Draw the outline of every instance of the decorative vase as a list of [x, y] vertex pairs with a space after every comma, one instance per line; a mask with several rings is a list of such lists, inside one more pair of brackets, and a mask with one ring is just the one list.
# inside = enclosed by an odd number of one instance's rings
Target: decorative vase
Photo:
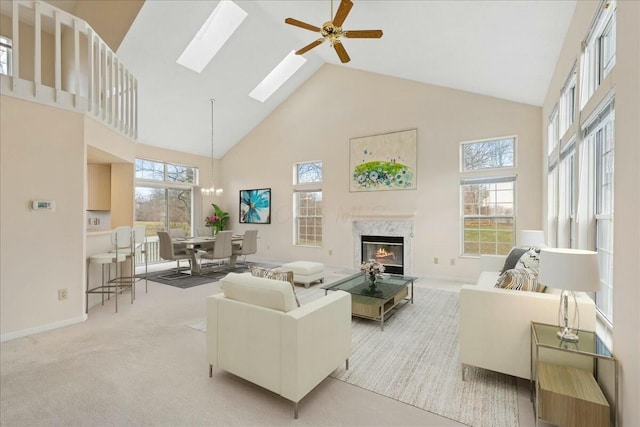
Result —
[[213, 226], [211, 228], [212, 232], [212, 236], [215, 237], [217, 233], [217, 227]]
[[369, 279], [370, 285], [369, 283], [369, 288], [372, 292], [375, 291], [376, 291], [376, 281], [377, 277], [376, 274], [372, 273], [369, 273]]

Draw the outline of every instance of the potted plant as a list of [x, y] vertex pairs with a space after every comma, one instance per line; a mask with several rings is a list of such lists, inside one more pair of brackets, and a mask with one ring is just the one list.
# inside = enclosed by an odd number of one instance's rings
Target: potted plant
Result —
[[228, 212], [223, 211], [219, 206], [212, 202], [212, 206], [214, 209], [214, 214], [205, 218], [205, 226], [212, 228], [212, 234], [214, 235], [221, 231], [225, 229], [229, 216]]

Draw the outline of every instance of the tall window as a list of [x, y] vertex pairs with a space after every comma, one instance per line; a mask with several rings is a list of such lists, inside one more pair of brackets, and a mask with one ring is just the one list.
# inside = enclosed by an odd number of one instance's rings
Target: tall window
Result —
[[8, 75], [12, 75], [12, 40], [9, 38], [0, 35], [0, 74]]
[[294, 165], [294, 244], [305, 246], [322, 246], [322, 238], [323, 206], [321, 185], [322, 181], [322, 162], [305, 162]]
[[514, 244], [515, 226], [514, 204], [515, 196], [515, 177], [505, 177], [470, 179], [461, 179], [461, 201], [463, 208], [463, 218], [462, 222], [463, 234], [462, 251], [463, 255], [495, 254], [507, 254]]
[[583, 43], [584, 48], [581, 59], [581, 92], [580, 107], [583, 108], [607, 75], [615, 65], [616, 49], [616, 0], [608, 0], [602, 2], [595, 19], [593, 25]]
[[559, 136], [563, 136], [565, 133], [574, 122], [576, 114], [576, 87], [577, 81], [575, 64], [562, 90], [560, 99], [559, 126]]
[[547, 229], [546, 244], [551, 247], [557, 247], [558, 219], [558, 184], [559, 180], [558, 165], [558, 161], [554, 161], [549, 166], [548, 170], [547, 185], [547, 193], [548, 197], [547, 206]]
[[192, 193], [193, 187], [197, 182], [197, 169], [193, 167], [140, 159], [136, 159], [135, 176], [136, 180], [135, 199], [135, 224], [146, 224], [147, 236], [156, 236], [157, 231], [178, 228], [183, 228], [188, 236], [192, 234]]
[[549, 118], [548, 131], [548, 152], [550, 156], [552, 153], [559, 144], [559, 129], [558, 110], [556, 106]]
[[509, 137], [507, 138], [461, 143], [461, 170], [464, 172], [470, 171], [514, 167], [515, 165], [515, 137]]
[[557, 247], [575, 247], [575, 232], [574, 228], [575, 220], [575, 155], [575, 148], [574, 143], [570, 143], [560, 156], [559, 182], [558, 185], [559, 190], [558, 199], [558, 214]]
[[601, 283], [601, 288], [595, 297], [597, 308], [611, 323], [613, 319], [613, 237], [614, 217], [613, 208], [614, 164], [614, 143], [615, 139], [614, 130], [615, 113], [611, 102], [585, 130], [585, 139], [594, 149], [595, 166], [593, 172], [595, 176], [595, 201], [594, 212], [596, 241], [595, 248], [598, 253]]

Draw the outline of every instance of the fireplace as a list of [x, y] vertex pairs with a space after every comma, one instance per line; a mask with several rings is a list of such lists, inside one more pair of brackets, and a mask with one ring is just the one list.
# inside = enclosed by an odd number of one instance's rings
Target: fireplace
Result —
[[384, 265], [386, 273], [397, 274], [401, 275], [404, 274], [404, 238], [401, 236], [385, 236], [361, 235], [361, 251], [362, 261], [373, 259]]

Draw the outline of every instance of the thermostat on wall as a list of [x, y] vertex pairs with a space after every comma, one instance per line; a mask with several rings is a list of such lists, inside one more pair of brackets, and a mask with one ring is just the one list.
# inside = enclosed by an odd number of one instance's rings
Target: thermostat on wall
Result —
[[55, 210], [55, 201], [49, 200], [50, 201], [40, 200], [33, 200], [31, 208], [35, 211], [39, 211], [54, 212]]

